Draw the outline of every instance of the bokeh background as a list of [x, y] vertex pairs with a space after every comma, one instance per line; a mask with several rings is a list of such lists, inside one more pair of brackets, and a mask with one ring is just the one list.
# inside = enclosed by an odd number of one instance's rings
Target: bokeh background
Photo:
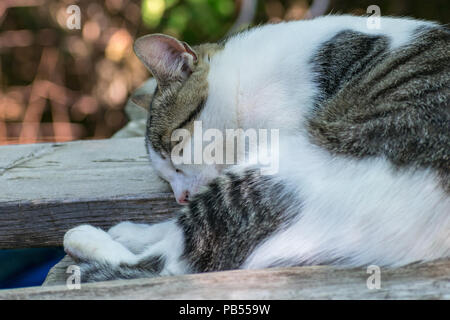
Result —
[[[284, 20], [298, 20], [331, 13], [349, 13], [364, 16], [369, 5], [379, 5], [382, 15], [406, 16], [437, 21], [446, 24], [450, 21], [450, 0], [397, 0], [393, 1], [311, 0], [115, 0], [0, 0], [0, 145], [45, 142], [58, 142], [85, 139], [101, 139], [110, 137], [128, 122], [124, 109], [128, 95], [150, 76], [146, 70], [132, 52], [132, 43], [136, 37], [149, 33], [166, 33], [193, 44], [216, 41], [244, 27], [269, 22], [274, 23]], [[61, 248], [39, 248], [35, 249], [0, 250], [0, 288], [20, 287], [41, 284], [49, 268], [57, 262], [64, 254]], [[71, 5], [79, 5], [81, 17], [80, 29], [67, 29], [67, 21], [70, 16], [66, 9]]]
[[[450, 0], [398, 0], [392, 1], [304, 0], [109, 0], [0, 0], [0, 144], [8, 144], [65, 141], [81, 139], [97, 139], [108, 138], [126, 124], [127, 119], [123, 109], [129, 93], [150, 76], [132, 52], [133, 39], [143, 34], [159, 32], [175, 36], [191, 44], [218, 40], [243, 26], [285, 20], [295, 20], [328, 13], [348, 13], [363, 15], [369, 5], [378, 4], [383, 15], [409, 16], [449, 23]], [[69, 30], [66, 25], [69, 15], [66, 10], [72, 4], [78, 5], [81, 10], [81, 29]]]

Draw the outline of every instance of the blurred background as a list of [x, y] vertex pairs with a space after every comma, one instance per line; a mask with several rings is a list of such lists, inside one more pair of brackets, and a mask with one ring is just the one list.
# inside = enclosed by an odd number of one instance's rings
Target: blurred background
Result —
[[[393, 1], [309, 0], [104, 0], [0, 0], [0, 145], [109, 138], [128, 122], [124, 109], [128, 95], [147, 79], [150, 75], [132, 52], [133, 40], [143, 34], [159, 32], [174, 36], [191, 44], [216, 41], [231, 33], [248, 26], [269, 22], [305, 19], [330, 13], [364, 15], [370, 5], [379, 5], [382, 15], [406, 16], [437, 21], [448, 24], [450, 16], [450, 0], [397, 0]], [[0, 250], [0, 288], [39, 285], [50, 267], [64, 255], [60, 247], [49, 249]], [[69, 9], [72, 4], [79, 7], [79, 28], [71, 29], [66, 25], [76, 26], [75, 11]]]
[[[143, 34], [159, 32], [169, 34], [193, 44], [217, 40], [243, 26], [285, 20], [296, 20], [329, 13], [348, 13], [364, 15], [369, 5], [378, 4], [382, 15], [409, 16], [449, 23], [450, 1], [397, 0], [393, 1], [303, 0], [141, 0], [0, 0], [0, 144], [9, 144], [64, 141], [83, 139], [101, 139], [109, 137], [125, 125], [127, 121], [123, 108], [129, 93], [143, 82], [150, 75], [132, 52], [133, 39]], [[74, 4], [80, 8], [80, 29], [68, 29], [67, 23], [71, 16], [67, 11], [68, 7]]]

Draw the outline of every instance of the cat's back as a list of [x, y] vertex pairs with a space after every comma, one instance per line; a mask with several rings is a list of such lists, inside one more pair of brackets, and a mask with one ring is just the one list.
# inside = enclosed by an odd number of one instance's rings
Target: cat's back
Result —
[[[308, 20], [285, 22], [260, 26], [232, 36], [224, 42], [223, 50], [214, 56], [210, 66], [208, 81], [211, 88], [220, 88], [220, 90], [210, 90], [210, 99], [221, 108], [232, 105], [237, 101], [239, 109], [249, 116], [249, 127], [266, 120], [262, 117], [255, 117], [256, 107], [259, 114], [271, 115], [273, 121], [263, 124], [267, 127], [294, 127], [313, 106], [317, 96], [321, 94], [320, 84], [316, 80], [316, 63], [314, 59], [324, 46], [340, 34], [353, 34], [346, 42], [354, 42], [364, 50], [371, 42], [373, 37], [386, 39], [384, 50], [394, 50], [407, 44], [415, 37], [415, 30], [421, 27], [431, 27], [437, 25], [431, 22], [417, 20], [382, 17], [379, 29], [369, 29], [366, 17], [359, 17], [346, 15], [338, 16], [331, 15]], [[342, 45], [338, 49], [344, 59], [348, 49]], [[283, 114], [289, 114], [286, 118]]]
[[323, 96], [319, 98], [309, 116], [309, 130], [312, 141], [333, 153], [361, 158], [371, 156], [384, 156], [398, 168], [431, 168], [437, 171], [446, 190], [450, 192], [450, 35], [449, 29], [437, 26], [421, 26], [415, 30], [415, 37], [407, 44], [393, 50], [387, 50], [388, 38], [375, 37], [366, 40], [367, 48], [356, 47], [358, 41], [351, 41], [352, 34], [339, 33], [336, 39], [323, 47], [316, 57], [316, 65]]
[[[218, 91], [211, 90], [210, 99], [219, 103], [219, 99], [214, 99], [215, 92], [227, 91], [231, 106], [236, 100], [243, 119], [243, 127], [287, 128], [294, 132], [306, 125], [311, 142], [327, 150], [332, 154], [348, 156], [358, 159], [368, 157], [386, 157], [394, 166], [404, 168], [432, 168], [438, 172], [446, 189], [450, 191], [450, 91], [450, 35], [448, 29], [436, 23], [406, 18], [381, 17], [379, 28], [369, 28], [367, 17], [344, 16], [329, 16], [308, 20], [266, 25], [240, 33], [227, 40], [222, 51], [212, 64], [209, 80], [213, 87], [221, 87]], [[223, 85], [223, 74], [232, 80]]]
[[367, 17], [347, 15], [329, 15], [306, 20], [283, 22], [272, 24], [267, 24], [252, 28], [246, 31], [235, 34], [226, 40], [225, 50], [226, 54], [235, 58], [239, 55], [243, 63], [252, 63], [246, 59], [250, 56], [256, 59], [260, 56], [265, 56], [266, 58], [272, 54], [276, 55], [282, 52], [286, 55], [297, 56], [303, 52], [312, 56], [315, 52], [322, 44], [343, 31], [351, 31], [369, 35], [384, 35], [390, 38], [389, 48], [397, 48], [410, 42], [415, 35], [415, 29], [422, 27], [438, 27], [439, 25], [433, 22], [408, 18], [384, 17], [380, 17], [380, 23], [377, 27], [372, 27]]

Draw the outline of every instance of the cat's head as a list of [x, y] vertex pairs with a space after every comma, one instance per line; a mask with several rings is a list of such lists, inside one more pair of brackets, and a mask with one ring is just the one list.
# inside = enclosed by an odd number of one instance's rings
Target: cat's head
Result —
[[[186, 204], [191, 196], [202, 186], [206, 184], [220, 173], [221, 167], [216, 165], [196, 164], [175, 164], [172, 158], [172, 150], [179, 142], [173, 141], [172, 134], [175, 130], [180, 129], [188, 130], [194, 138], [194, 123], [204, 110], [208, 95], [208, 84], [207, 80], [210, 59], [217, 52], [221, 50], [221, 46], [217, 44], [206, 44], [192, 48], [187, 44], [172, 37], [160, 34], [154, 34], [141, 37], [135, 41], [134, 48], [136, 54], [153, 75], [153, 80], [151, 80], [147, 89], [147, 94], [139, 94], [134, 97], [135, 103], [148, 107], [148, 118], [146, 136], [146, 145], [152, 165], [161, 178], [170, 183], [177, 202], [181, 204]], [[186, 144], [192, 144], [192, 140], [182, 140]], [[148, 92], [150, 87], [154, 88], [152, 93]]]

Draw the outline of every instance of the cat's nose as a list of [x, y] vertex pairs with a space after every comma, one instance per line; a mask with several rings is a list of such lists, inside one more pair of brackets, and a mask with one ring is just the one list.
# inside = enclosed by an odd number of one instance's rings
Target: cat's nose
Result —
[[184, 191], [181, 195], [177, 200], [178, 203], [181, 204], [187, 204], [189, 201], [189, 191]]

